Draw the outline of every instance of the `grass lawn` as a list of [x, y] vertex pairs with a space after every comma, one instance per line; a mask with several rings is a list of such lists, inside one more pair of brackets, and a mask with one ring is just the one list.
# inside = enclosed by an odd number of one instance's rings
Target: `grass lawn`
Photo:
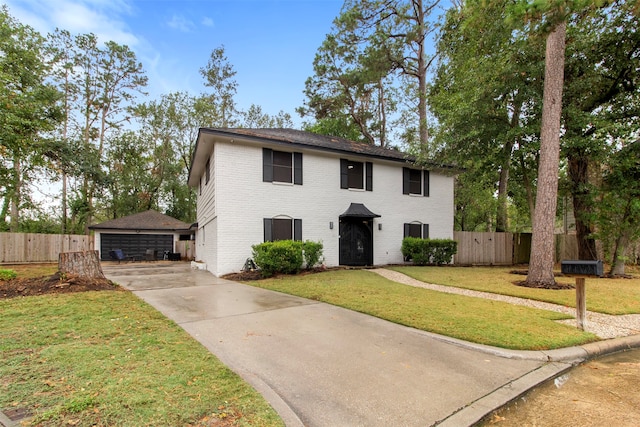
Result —
[[226, 367], [178, 326], [129, 292], [121, 291], [104, 291], [57, 295], [47, 295], [0, 300], [1, 325], [0, 335], [0, 406], [3, 410], [27, 408], [34, 417], [31, 424], [42, 426], [72, 425], [77, 426], [225, 426], [238, 425], [283, 426], [282, 420], [257, 392]]
[[[431, 267], [395, 266], [389, 268], [424, 282], [470, 289], [549, 302], [571, 307], [575, 307], [575, 290], [555, 290], [537, 289], [515, 286], [513, 282], [526, 280], [526, 276], [509, 273], [517, 267]], [[587, 310], [616, 315], [640, 313], [640, 277], [636, 276], [632, 279], [620, 278], [616, 279], [602, 278], [586, 278], [586, 292]], [[561, 277], [556, 279], [560, 283], [575, 284], [575, 279], [567, 277]]]
[[292, 276], [281, 276], [269, 279], [249, 282], [247, 284], [325, 302], [423, 330], [478, 343], [512, 349], [534, 350], [567, 347], [597, 340], [595, 335], [555, 322], [569, 317], [562, 314], [476, 298], [442, 293], [395, 283], [367, 270], [334, 270], [316, 274]]

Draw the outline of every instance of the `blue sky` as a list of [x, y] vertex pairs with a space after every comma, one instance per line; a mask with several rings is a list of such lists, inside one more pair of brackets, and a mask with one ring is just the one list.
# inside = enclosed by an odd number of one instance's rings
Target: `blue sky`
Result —
[[128, 45], [142, 62], [149, 80], [148, 93], [153, 100], [162, 94], [177, 91], [187, 91], [195, 95], [204, 91], [203, 80], [198, 70], [206, 65], [212, 49], [224, 45], [227, 58], [237, 72], [238, 93], [236, 99], [239, 108], [246, 109], [252, 104], [261, 106], [264, 112], [274, 115], [281, 110], [290, 114], [297, 126], [301, 121], [294, 108], [302, 105], [304, 82], [313, 73], [312, 62], [318, 48], [331, 28], [333, 19], [338, 16], [344, 0], [37, 0], [6, 0], [11, 15], [45, 35], [57, 28], [65, 29], [74, 34], [95, 33], [101, 42], [109, 40]]

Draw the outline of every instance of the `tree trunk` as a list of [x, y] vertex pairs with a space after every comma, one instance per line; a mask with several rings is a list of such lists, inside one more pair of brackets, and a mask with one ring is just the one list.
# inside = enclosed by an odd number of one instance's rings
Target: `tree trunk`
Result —
[[[426, 153], [429, 158], [429, 136], [427, 114], [427, 70], [428, 66], [425, 54], [425, 37], [418, 43], [417, 58], [418, 82], [418, 104], [419, 126], [419, 137], [422, 153]], [[418, 1], [413, 4], [416, 15], [416, 22], [424, 34], [425, 18], [425, 11], [422, 1]]]
[[78, 277], [93, 278], [105, 278], [104, 274], [101, 268], [98, 251], [92, 251], [59, 253], [58, 269], [61, 273]]
[[553, 271], [554, 263], [554, 225], [556, 216], [559, 162], [559, 142], [562, 107], [562, 95], [564, 80], [564, 65], [566, 24], [563, 20], [547, 35], [545, 59], [545, 75], [543, 97], [543, 103], [540, 156], [532, 238], [532, 245], [528, 275], [525, 283], [532, 285], [554, 286], [555, 282]]
[[524, 157], [520, 151], [520, 163], [522, 171], [523, 180], [523, 184], [525, 188], [527, 197], [527, 201], [528, 205], [531, 224], [534, 222], [535, 202], [533, 192], [533, 188], [524, 159]]
[[507, 143], [504, 148], [503, 161], [500, 172], [498, 190], [496, 224], [496, 232], [504, 232], [508, 231], [508, 183], [511, 164], [511, 158], [513, 146], [513, 143]]
[[380, 123], [380, 146], [384, 148], [388, 147], [387, 146], [386, 133], [386, 127], [387, 121], [386, 114], [386, 110], [385, 93], [383, 84], [381, 78], [378, 82], [378, 94], [379, 100], [378, 104], [379, 106], [379, 110], [378, 119]]
[[629, 240], [626, 233], [622, 233], [616, 240], [613, 255], [612, 265], [610, 273], [609, 272], [610, 276], [625, 276], [625, 256], [627, 245]]
[[578, 245], [578, 255], [580, 260], [597, 260], [597, 254], [595, 240], [589, 237], [593, 230], [591, 226], [585, 219], [589, 217], [593, 212], [593, 208], [588, 199], [589, 193], [588, 160], [585, 156], [568, 155], [569, 167], [569, 175], [572, 183], [571, 187]]
[[67, 233], [67, 204], [68, 206], [67, 199], [67, 175], [64, 170], [62, 173], [62, 200], [61, 204], [62, 204], [61, 232], [63, 235]]
[[14, 181], [14, 190], [11, 196], [10, 209], [10, 232], [19, 232], [19, 214], [21, 201], [22, 181], [22, 172], [20, 160], [15, 156], [13, 163]]

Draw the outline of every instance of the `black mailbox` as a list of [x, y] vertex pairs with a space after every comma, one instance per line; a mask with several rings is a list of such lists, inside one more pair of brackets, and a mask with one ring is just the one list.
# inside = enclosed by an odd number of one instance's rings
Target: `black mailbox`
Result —
[[604, 275], [603, 268], [603, 264], [601, 260], [567, 260], [561, 262], [561, 272], [568, 275], [587, 276], [596, 276], [601, 277]]

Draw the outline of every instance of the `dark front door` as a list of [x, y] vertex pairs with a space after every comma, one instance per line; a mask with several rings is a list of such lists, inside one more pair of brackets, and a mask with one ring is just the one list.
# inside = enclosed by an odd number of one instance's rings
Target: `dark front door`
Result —
[[373, 265], [373, 237], [371, 220], [351, 218], [341, 218], [340, 223], [339, 256], [339, 261], [340, 265], [358, 266]]

